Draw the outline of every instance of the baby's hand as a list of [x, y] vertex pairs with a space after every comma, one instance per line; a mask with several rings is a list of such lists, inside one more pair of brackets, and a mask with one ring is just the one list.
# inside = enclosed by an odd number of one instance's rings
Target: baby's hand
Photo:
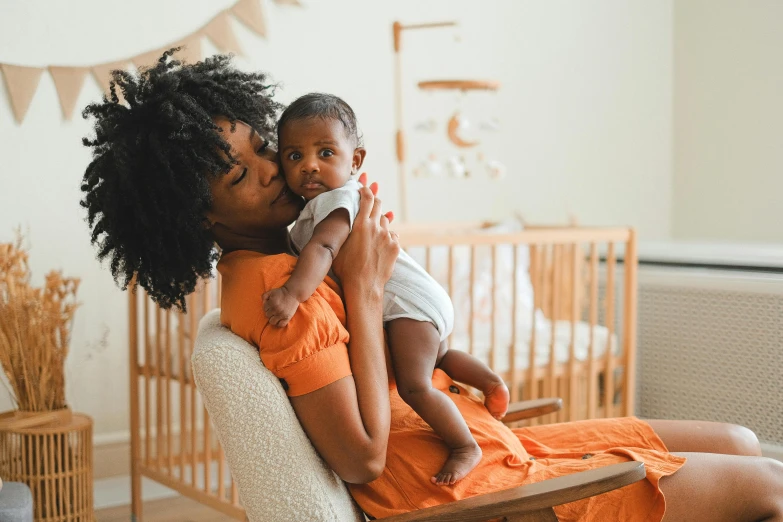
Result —
[[274, 326], [281, 327], [286, 326], [297, 310], [300, 303], [284, 286], [267, 292], [263, 296], [264, 311], [269, 320], [269, 323]]

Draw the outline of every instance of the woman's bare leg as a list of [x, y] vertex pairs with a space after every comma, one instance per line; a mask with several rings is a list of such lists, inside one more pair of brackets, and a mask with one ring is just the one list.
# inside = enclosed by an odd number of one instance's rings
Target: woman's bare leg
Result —
[[401, 318], [390, 321], [387, 325], [390, 353], [399, 395], [444, 441], [451, 451], [450, 456], [436, 476], [431, 479], [433, 483], [440, 485], [450, 485], [461, 479], [478, 464], [482, 455], [481, 449], [471, 434], [465, 421], [455, 404], [441, 391], [432, 387], [432, 375], [439, 358], [440, 341], [437, 329], [430, 323]]
[[761, 456], [761, 450], [759, 442], [755, 434], [747, 428], [733, 424], [703, 421], [661, 420], [646, 420], [662, 440], [670, 452], [686, 452], [715, 453], [732, 455]]
[[783, 463], [769, 458], [703, 453], [677, 453], [687, 458], [687, 462], [674, 474], [661, 479], [660, 488], [665, 497], [666, 507], [663, 522], [685, 521], [692, 522], [728, 522], [783, 521]]

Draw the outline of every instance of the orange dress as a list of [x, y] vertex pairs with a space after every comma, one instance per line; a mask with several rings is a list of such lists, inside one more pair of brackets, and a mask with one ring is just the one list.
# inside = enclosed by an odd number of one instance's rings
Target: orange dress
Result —
[[[636, 418], [602, 419], [515, 429], [509, 429], [490, 415], [480, 400], [455, 383], [443, 371], [435, 370], [432, 384], [444, 392], [457, 406], [483, 452], [482, 461], [466, 477], [451, 487], [431, 485], [430, 479], [442, 466], [448, 455], [448, 448], [432, 430], [399, 396], [390, 378], [391, 424], [386, 465], [381, 477], [368, 484], [349, 486], [350, 492], [361, 508], [370, 516], [380, 518], [603, 466], [633, 460], [644, 461], [647, 473], [646, 479], [617, 490], [554, 508], [560, 521], [660, 521], [665, 511], [665, 500], [658, 486], [660, 479], [675, 472], [686, 462], [684, 458], [670, 454], [661, 440], [648, 424]], [[328, 278], [303, 305], [284, 329], [270, 326], [263, 312], [261, 296], [265, 291], [281, 286], [291, 274], [297, 258], [286, 255], [267, 256], [250, 251], [236, 251], [224, 255], [218, 265], [223, 281], [221, 321], [238, 335], [259, 347], [262, 361], [281, 381], [290, 397], [309, 393], [351, 374], [347, 351], [348, 333], [345, 327], [345, 311], [336, 285]]]

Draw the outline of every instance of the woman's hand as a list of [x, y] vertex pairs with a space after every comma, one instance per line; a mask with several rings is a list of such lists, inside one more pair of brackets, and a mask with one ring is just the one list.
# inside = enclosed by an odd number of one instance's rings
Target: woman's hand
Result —
[[373, 195], [377, 190], [377, 184], [373, 183], [374, 191], [364, 185], [360, 190], [360, 207], [354, 222], [352, 230], [331, 266], [344, 285], [360, 285], [370, 291], [375, 290], [382, 293], [383, 287], [390, 277], [400, 249], [397, 234], [389, 230], [390, 214], [382, 215], [380, 199]]

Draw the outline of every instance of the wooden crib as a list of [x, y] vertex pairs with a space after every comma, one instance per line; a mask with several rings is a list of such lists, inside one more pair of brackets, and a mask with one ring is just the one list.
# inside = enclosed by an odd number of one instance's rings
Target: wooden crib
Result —
[[[535, 422], [553, 422], [625, 415], [634, 413], [634, 373], [636, 338], [636, 238], [632, 228], [537, 227], [521, 230], [443, 225], [398, 228], [403, 246], [447, 288], [455, 304], [455, 329], [450, 338], [453, 349], [464, 349], [479, 357], [506, 379], [514, 401], [558, 395], [564, 399], [564, 409]], [[141, 477], [146, 477], [241, 521], [245, 516], [221, 448], [192, 379], [189, 358], [200, 318], [220, 301], [220, 278], [203, 283], [187, 300], [188, 314], [158, 309], [141, 290], [129, 294], [132, 513], [135, 521], [141, 521]], [[620, 253], [625, 262], [619, 268], [617, 260]]]

